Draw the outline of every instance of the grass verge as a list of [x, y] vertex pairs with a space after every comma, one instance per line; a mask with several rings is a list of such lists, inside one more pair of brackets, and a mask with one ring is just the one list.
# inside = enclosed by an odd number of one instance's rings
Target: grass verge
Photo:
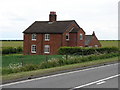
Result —
[[118, 61], [118, 57], [113, 57], [115, 58], [104, 59], [100, 59], [98, 60], [85, 62], [76, 64], [67, 65], [59, 67], [50, 68], [46, 69], [41, 69], [32, 71], [24, 72], [17, 73], [11, 74], [0, 76], [1, 78], [2, 76], [2, 81], [5, 82], [3, 81], [13, 80], [21, 78], [26, 77], [26, 78], [32, 75], [33, 76], [41, 75], [46, 74], [53, 73], [54, 72], [66, 70], [78, 68], [83, 67], [94, 65], [105, 63], [110, 62]]

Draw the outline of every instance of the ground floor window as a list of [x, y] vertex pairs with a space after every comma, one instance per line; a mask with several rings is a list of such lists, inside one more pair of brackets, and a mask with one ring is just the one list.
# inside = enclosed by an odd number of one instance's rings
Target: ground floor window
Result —
[[31, 48], [31, 53], [36, 53], [36, 45], [32, 45]]
[[95, 45], [95, 47], [98, 47], [98, 45]]
[[92, 46], [89, 46], [89, 48], [92, 48]]
[[78, 47], [82, 47], [84, 46], [80, 46]]
[[44, 53], [50, 53], [50, 45], [45, 45], [44, 48]]

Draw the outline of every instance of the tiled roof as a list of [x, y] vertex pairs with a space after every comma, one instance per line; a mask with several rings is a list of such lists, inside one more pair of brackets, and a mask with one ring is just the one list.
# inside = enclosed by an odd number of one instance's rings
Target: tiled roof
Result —
[[77, 33], [80, 29], [79, 28], [75, 28], [70, 32], [73, 33]]
[[64, 33], [69, 26], [74, 22], [77, 24], [75, 21], [76, 20], [69, 20], [67, 21], [57, 21], [53, 22], [45, 21], [36, 21], [23, 32], [24, 33]]

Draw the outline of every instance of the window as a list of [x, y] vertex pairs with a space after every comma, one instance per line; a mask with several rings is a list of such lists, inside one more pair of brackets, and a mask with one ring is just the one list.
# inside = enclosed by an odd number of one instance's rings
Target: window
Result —
[[36, 45], [32, 45], [31, 47], [31, 51], [32, 53], [36, 53]]
[[92, 46], [89, 46], [89, 48], [92, 48]]
[[45, 45], [44, 48], [44, 53], [50, 53], [50, 45]]
[[83, 40], [83, 34], [80, 34], [80, 40]]
[[69, 40], [69, 34], [66, 34], [66, 40]]
[[45, 41], [49, 41], [50, 39], [50, 34], [45, 34]]
[[95, 45], [95, 47], [98, 47], [98, 45]]
[[32, 40], [36, 40], [36, 34], [32, 34]]

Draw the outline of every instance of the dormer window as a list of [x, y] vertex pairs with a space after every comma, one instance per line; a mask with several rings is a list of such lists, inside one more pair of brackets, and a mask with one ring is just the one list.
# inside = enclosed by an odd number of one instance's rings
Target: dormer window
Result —
[[50, 39], [50, 34], [45, 34], [45, 41], [49, 41]]
[[83, 34], [80, 34], [80, 40], [83, 40]]
[[66, 35], [66, 39], [68, 42], [69, 38], [69, 33], [67, 33]]
[[32, 40], [36, 40], [36, 34], [32, 34]]

